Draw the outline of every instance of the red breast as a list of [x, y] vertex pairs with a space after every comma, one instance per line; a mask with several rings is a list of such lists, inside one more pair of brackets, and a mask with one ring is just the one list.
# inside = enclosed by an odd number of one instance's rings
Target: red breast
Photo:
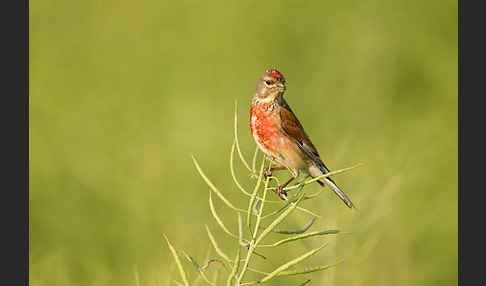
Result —
[[278, 144], [279, 137], [281, 136], [280, 132], [278, 128], [279, 124], [279, 119], [277, 111], [278, 107], [271, 103], [260, 103], [252, 104], [250, 112], [250, 125], [251, 133], [254, 138], [256, 142], [265, 153], [275, 154], [277, 150], [275, 148]]

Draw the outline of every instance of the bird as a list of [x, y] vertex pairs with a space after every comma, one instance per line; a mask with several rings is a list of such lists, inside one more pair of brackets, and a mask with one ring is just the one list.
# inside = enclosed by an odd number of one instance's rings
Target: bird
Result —
[[[276, 187], [275, 191], [282, 200], [286, 200], [287, 194], [284, 188], [301, 174], [305, 173], [315, 178], [330, 172], [322, 160], [317, 150], [294, 113], [283, 97], [286, 87], [286, 81], [283, 75], [275, 68], [266, 70], [258, 80], [251, 102], [250, 113], [250, 129], [252, 137], [259, 148], [277, 167], [267, 168], [264, 173], [265, 177], [271, 176], [274, 171], [289, 170], [292, 176], [288, 181]], [[351, 209], [356, 208], [348, 197], [336, 184], [330, 177], [323, 177], [316, 181], [323, 187], [327, 186]]]

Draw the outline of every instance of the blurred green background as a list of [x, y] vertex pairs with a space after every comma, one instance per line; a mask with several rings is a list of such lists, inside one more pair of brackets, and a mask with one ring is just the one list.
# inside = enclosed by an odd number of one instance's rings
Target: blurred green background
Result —
[[[244, 207], [246, 202], [232, 182], [228, 166], [233, 134], [234, 102], [238, 102], [240, 145], [248, 161], [256, 148], [248, 131], [249, 103], [257, 80], [267, 68], [277, 67], [288, 80], [288, 88], [285, 96], [329, 167], [336, 170], [362, 162], [364, 166], [333, 178], [359, 207], [359, 212], [350, 211], [330, 191], [303, 205], [323, 215], [311, 229], [340, 229], [353, 234], [313, 238], [299, 244], [266, 253], [269, 259], [260, 264], [266, 271], [328, 240], [329, 246], [303, 266], [333, 263], [343, 258], [346, 262], [329, 270], [300, 277], [280, 278], [268, 285], [296, 285], [309, 277], [314, 285], [457, 285], [457, 1], [383, 1], [72, 1], [45, 0], [30, 2], [30, 41], [29, 50], [30, 101], [29, 144], [30, 157], [29, 268], [31, 285], [173, 285], [172, 280], [181, 280], [162, 234], [166, 234], [176, 248], [185, 251], [201, 262], [216, 255], [210, 246], [204, 225], [208, 225], [218, 237], [222, 247], [232, 255], [234, 243], [219, 230], [208, 208], [208, 188], [197, 173], [190, 156], [195, 156], [208, 176], [236, 205]], [[219, 201], [215, 201], [219, 213], [230, 227], [235, 228], [235, 215]], [[286, 224], [290, 229], [304, 225], [310, 217], [300, 213]], [[238, 164], [238, 175], [246, 187], [252, 184], [247, 171]], [[183, 262], [192, 280], [196, 276], [191, 265]], [[316, 183], [306, 189], [312, 192], [320, 188]]]

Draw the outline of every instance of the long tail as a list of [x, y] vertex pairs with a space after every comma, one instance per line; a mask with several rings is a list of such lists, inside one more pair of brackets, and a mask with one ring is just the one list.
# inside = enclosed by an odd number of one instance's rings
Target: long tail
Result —
[[[356, 209], [356, 208], [349, 198], [346, 195], [335, 183], [330, 177], [325, 177], [317, 181], [321, 186], [328, 185], [331, 189], [348, 207], [352, 209]], [[309, 172], [311, 176], [316, 177], [321, 176], [327, 173], [327, 171], [322, 167], [316, 166], [312, 166], [309, 168]]]

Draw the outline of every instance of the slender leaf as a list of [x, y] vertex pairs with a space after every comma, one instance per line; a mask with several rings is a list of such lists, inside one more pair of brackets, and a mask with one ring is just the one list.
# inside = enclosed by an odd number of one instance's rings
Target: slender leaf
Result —
[[258, 214], [260, 208], [261, 200], [257, 199], [256, 202], [255, 202], [252, 210], [254, 214]]
[[248, 267], [248, 266], [251, 256], [255, 250], [256, 242], [255, 240], [260, 223], [266, 196], [268, 189], [269, 178], [267, 177], [265, 181], [265, 184], [263, 189], [262, 204], [258, 212], [255, 225], [255, 229], [252, 235], [252, 238], [249, 243], [249, 246], [246, 258], [243, 265], [240, 275], [238, 277], [237, 281], [237, 285], [239, 285]]
[[339, 264], [343, 262], [344, 261], [340, 261], [336, 263], [331, 265], [319, 266], [314, 267], [301, 270], [287, 271], [280, 272], [277, 276], [284, 276], [299, 275], [326, 270]]
[[[231, 273], [227, 280], [227, 286], [231, 286], [231, 282], [236, 276], [238, 272], [240, 259], [240, 248], [238, 247], [236, 256], [233, 264], [233, 268]], [[237, 280], [236, 285], [238, 285], [238, 281]]]
[[209, 204], [211, 212], [213, 216], [217, 222], [219, 226], [223, 229], [223, 231], [232, 237], [238, 239], [238, 236], [229, 231], [224, 224], [220, 218], [217, 214], [215, 210], [214, 205], [212, 201], [211, 190], [209, 193]]
[[184, 284], [185, 286], [189, 286], [189, 285], [186, 274], [183, 268], [178, 255], [176, 251], [169, 241], [165, 234], [164, 235], [164, 236], [170, 249], [175, 260]]
[[262, 180], [264, 167], [264, 160], [266, 159], [263, 159], [260, 170], [258, 178], [258, 180], [252, 193], [251, 196], [248, 207], [247, 214], [247, 226], [250, 230], [251, 232], [251, 225], [252, 209], [256, 196]]
[[212, 244], [215, 249], [215, 250], [218, 254], [219, 255], [224, 259], [229, 262], [231, 261], [229, 257], [220, 249], [217, 243], [209, 229], [207, 225], [206, 224], [206, 228], [208, 235], [208, 236]]
[[256, 172], [256, 165], [257, 157], [259, 149], [258, 145], [257, 147], [256, 145], [255, 151], [253, 156], [252, 165], [252, 170], [255, 174]]
[[[305, 185], [310, 184], [317, 181], [322, 178], [328, 177], [334, 175], [345, 172], [350, 170], [361, 166], [365, 164], [362, 163], [360, 163], [353, 166], [346, 168], [330, 172], [314, 178], [304, 182]], [[293, 185], [295, 186], [292, 186], [284, 188], [284, 190], [290, 190], [295, 189], [299, 187], [298, 185]]]
[[296, 193], [292, 195], [292, 197], [286, 199], [285, 203], [277, 210], [262, 217], [265, 218], [266, 218], [270, 216], [276, 215], [283, 211], [284, 210], [292, 203], [296, 201], [299, 196], [300, 193], [303, 189], [304, 185], [303, 183], [300, 187], [300, 188]]
[[[205, 179], [208, 184], [218, 195], [229, 207], [235, 210], [242, 212], [246, 212], [233, 206], [214, 186], [207, 178], [202, 172], [198, 166], [199, 166], [196, 161], [196, 166], [201, 174], [201, 176]], [[232, 176], [233, 179], [238, 188], [243, 194], [247, 196], [252, 197], [252, 194], [248, 193], [239, 183], [234, 172], [233, 161], [234, 148], [232, 148], [232, 150], [230, 158], [230, 169]], [[320, 218], [321, 216], [314, 213], [306, 209], [299, 207], [297, 207], [297, 209], [303, 212], [305, 212], [313, 216], [318, 217]], [[269, 203], [273, 203], [280, 204], [282, 200], [267, 200], [264, 202]], [[261, 201], [262, 199], [261, 197], [255, 196], [256, 199]], [[273, 212], [272, 214], [264, 216], [263, 218], [265, 218], [271, 215], [273, 215]], [[271, 177], [272, 179], [276, 179], [277, 181], [279, 180], [275, 177]], [[265, 160], [265, 157], [263, 157], [263, 160]]]
[[202, 270], [200, 266], [194, 258], [183, 251], [184, 256], [185, 254], [186, 259], [190, 261], [195, 268], [201, 278], [207, 283], [213, 286], [217, 286], [212, 282], [211, 282]]
[[195, 259], [183, 251], [182, 252], [188, 261], [192, 263], [192, 264], [196, 269], [197, 270], [201, 269], [200, 268], [200, 266]]
[[[230, 172], [232, 176], [232, 178], [235, 183], [240, 191], [245, 195], [249, 197], [253, 196], [243, 188], [239, 182], [236, 177], [236, 174], [234, 168], [234, 153], [236, 144], [234, 141], [233, 146], [230, 155]], [[275, 203], [279, 203], [282, 201], [276, 200], [268, 200], [266, 202]], [[266, 159], [267, 158], [263, 157], [262, 164], [264, 164], [264, 163]], [[261, 198], [257, 196], [256, 198], [261, 200]], [[260, 181], [260, 176], [258, 178]]]
[[313, 217], [309, 223], [302, 229], [298, 230], [274, 230], [274, 232], [281, 234], [301, 234], [308, 230], [313, 224], [317, 218], [315, 217]]
[[274, 247], [290, 242], [307, 238], [315, 236], [325, 235], [332, 234], [337, 234], [341, 231], [337, 230], [329, 230], [327, 231], [313, 232], [296, 236], [281, 240], [277, 242], [272, 245], [270, 245]]
[[227, 206], [236, 211], [243, 212], [245, 213], [247, 211], [242, 209], [237, 208], [230, 203], [214, 185], [204, 173], [197, 162], [195, 158], [192, 156], [193, 161], [197, 169], [201, 176], [205, 181], [211, 189], [211, 190], [215, 192], [218, 196]]
[[261, 278], [260, 282], [264, 282], [267, 281], [276, 276], [280, 273], [295, 265], [316, 253], [326, 246], [328, 245], [326, 244], [325, 244], [320, 247], [312, 250], [288, 262], [282, 265], [273, 271], [268, 275], [262, 279]]
[[301, 200], [303, 196], [303, 192], [299, 197], [297, 201], [294, 203], [278, 217], [264, 230], [262, 232], [258, 238], [255, 243], [255, 245], [258, 245], [266, 236], [267, 235], [293, 211]]
[[312, 280], [309, 279], [304, 282], [298, 285], [299, 286], [303, 286], [310, 282]]
[[245, 246], [248, 244], [243, 241], [243, 226], [241, 215], [240, 213], [237, 213], [238, 219], [238, 237], [239, 243], [241, 246]]
[[241, 191], [246, 194], [249, 194], [241, 185], [236, 177], [236, 174], [234, 168], [234, 155], [236, 147], [236, 141], [234, 141], [231, 149], [230, 156], [230, 171], [234, 182], [240, 191]]
[[235, 107], [234, 126], [234, 134], [236, 146], [238, 153], [242, 162], [249, 171], [252, 172], [252, 170], [249, 166], [244, 157], [239, 147], [238, 137], [237, 132], [237, 103], [235, 100]]

